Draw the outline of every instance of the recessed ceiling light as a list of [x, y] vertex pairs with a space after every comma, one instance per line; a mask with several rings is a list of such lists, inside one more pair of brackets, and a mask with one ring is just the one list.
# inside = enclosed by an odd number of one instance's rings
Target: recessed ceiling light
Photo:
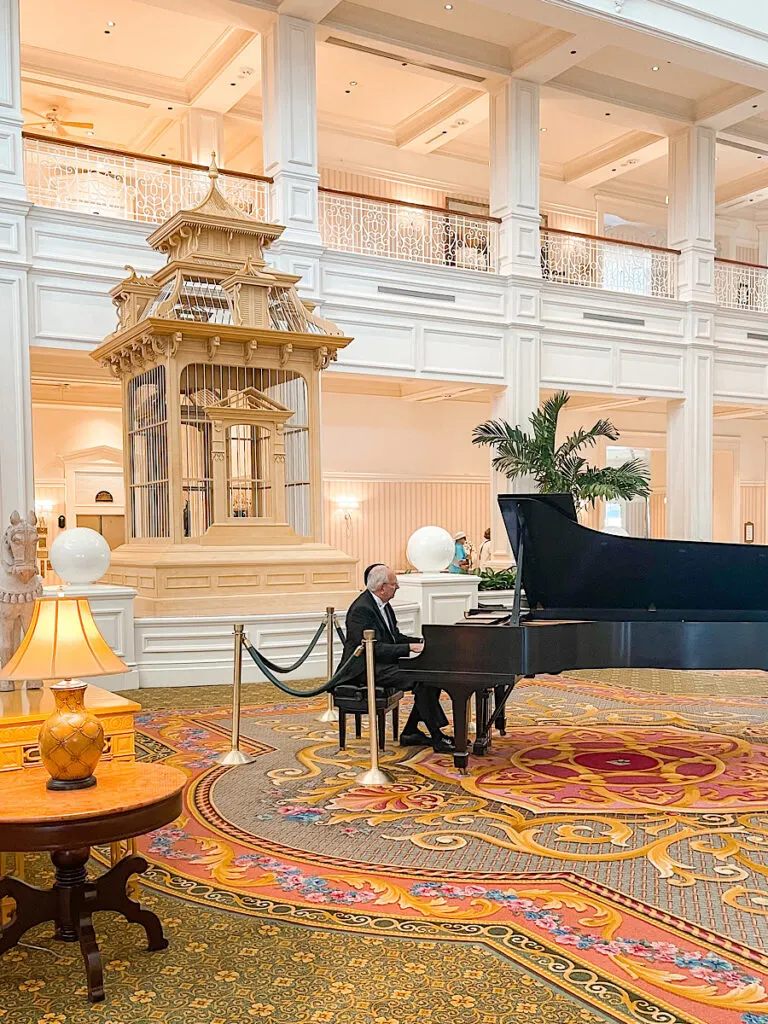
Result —
[[758, 109], [758, 104], [753, 104], [752, 107], [752, 109]]
[[166, 108], [170, 111], [172, 111], [174, 109], [173, 106], [169, 106]]
[[111, 30], [109, 29], [105, 29], [104, 32], [104, 34], [111, 34]]
[[575, 50], [571, 50], [570, 53], [572, 55], [576, 55], [577, 51]]
[[653, 65], [651, 69], [654, 72], [658, 72], [660, 69], [659, 65]]
[[444, 8], [447, 12], [453, 10], [454, 5], [451, 3], [448, 3], [444, 4]]
[[351, 93], [351, 89], [348, 88], [344, 90], [346, 94], [350, 94]]
[[95, 131], [93, 130], [88, 130], [87, 133], [87, 135], [91, 137], [95, 136]]
[[464, 126], [469, 123], [467, 119], [460, 118], [455, 122], [456, 126], [460, 126], [458, 127]]
[[541, 127], [540, 130], [541, 133], [546, 133], [548, 129], [545, 127]]
[[612, 168], [611, 173], [616, 173], [617, 169], [618, 168], [614, 168], [616, 167]]
[[349, 82], [350, 87], [354, 87], [358, 85], [358, 82], [355, 80], [353, 80]]
[[107, 27], [111, 28], [116, 26], [116, 22], [111, 20], [110, 19], [107, 23]]
[[229, 84], [233, 87], [234, 87], [238, 84], [236, 82], [232, 82]]
[[166, 157], [166, 153], [164, 151], [162, 154], [161, 152], [161, 157]]
[[606, 111], [604, 116], [609, 117], [611, 116], [611, 113]]

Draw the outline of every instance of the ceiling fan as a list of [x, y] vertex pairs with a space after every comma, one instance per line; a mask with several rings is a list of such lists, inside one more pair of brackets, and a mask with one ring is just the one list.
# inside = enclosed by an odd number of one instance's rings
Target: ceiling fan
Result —
[[40, 120], [26, 124], [25, 128], [41, 128], [45, 130], [51, 130], [57, 135], [61, 137], [68, 137], [72, 134], [65, 129], [70, 128], [77, 128], [91, 130], [95, 127], [92, 122], [88, 122], [61, 120], [58, 107], [52, 107], [44, 115], [31, 110], [26, 112], [39, 118]]

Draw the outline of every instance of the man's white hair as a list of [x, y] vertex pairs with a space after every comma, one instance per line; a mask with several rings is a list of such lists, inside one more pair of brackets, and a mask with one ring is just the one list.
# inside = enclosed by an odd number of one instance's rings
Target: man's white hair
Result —
[[386, 583], [391, 570], [387, 565], [378, 565], [373, 568], [369, 574], [367, 582], [367, 588], [371, 593], [375, 593]]

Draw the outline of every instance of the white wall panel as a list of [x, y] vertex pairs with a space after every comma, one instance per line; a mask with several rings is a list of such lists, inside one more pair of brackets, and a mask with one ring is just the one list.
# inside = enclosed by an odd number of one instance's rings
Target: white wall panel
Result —
[[541, 349], [541, 374], [543, 386], [554, 386], [609, 387], [612, 382], [612, 349], [611, 345], [587, 344], [579, 341], [569, 342], [559, 342], [549, 339], [543, 334]]
[[416, 371], [416, 327], [405, 322], [398, 323], [381, 317], [368, 316], [359, 318], [353, 314], [348, 316], [343, 308], [339, 309], [324, 304], [322, 313], [331, 318], [349, 335], [355, 339], [352, 344], [339, 352], [338, 362], [340, 366], [379, 368], [383, 370]]
[[714, 390], [716, 398], [768, 398], [768, 384], [766, 378], [766, 363], [762, 361], [743, 359], [716, 354], [714, 365]]
[[666, 392], [681, 394], [683, 387], [683, 358], [680, 352], [668, 354], [658, 350], [651, 350], [644, 348], [623, 348], [618, 349], [618, 363], [616, 384], [620, 387], [653, 392]]
[[116, 328], [116, 313], [104, 282], [76, 279], [68, 279], [60, 275], [30, 275], [32, 303], [32, 332], [31, 343], [36, 345], [58, 347], [94, 347]]
[[421, 368], [425, 371], [467, 377], [497, 378], [504, 381], [504, 336], [502, 332], [473, 332], [424, 326], [423, 364]]

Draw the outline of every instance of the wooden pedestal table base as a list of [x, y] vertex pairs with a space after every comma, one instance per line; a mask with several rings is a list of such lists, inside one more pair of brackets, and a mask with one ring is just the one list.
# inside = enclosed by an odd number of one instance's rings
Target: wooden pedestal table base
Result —
[[103, 875], [89, 880], [86, 868], [91, 846], [117, 842], [150, 832], [174, 820], [181, 812], [181, 793], [185, 780], [183, 773], [166, 765], [110, 762], [98, 766], [96, 786], [83, 791], [51, 792], [46, 789], [47, 773], [37, 768], [15, 773], [4, 779], [3, 801], [0, 807], [0, 832], [11, 848], [22, 852], [49, 851], [55, 870], [55, 885], [46, 891], [9, 876], [0, 879], [0, 897], [11, 897], [17, 906], [10, 922], [0, 932], [0, 954], [13, 947], [30, 927], [52, 920], [57, 939], [81, 944], [90, 1002], [104, 1000], [103, 969], [92, 920], [94, 911], [112, 910], [145, 928], [150, 952], [168, 947], [158, 917], [127, 896], [126, 883], [131, 875], [147, 871], [148, 864], [142, 856], [126, 855]]

